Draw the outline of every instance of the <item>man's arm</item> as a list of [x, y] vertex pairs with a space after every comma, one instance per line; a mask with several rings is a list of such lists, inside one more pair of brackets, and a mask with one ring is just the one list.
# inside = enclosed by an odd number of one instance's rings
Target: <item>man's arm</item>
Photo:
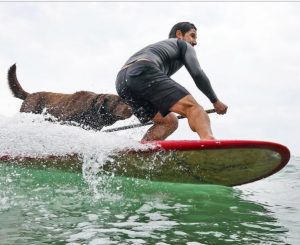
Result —
[[[192, 77], [196, 85], [209, 99], [212, 103], [215, 103], [218, 99], [214, 91], [208, 78], [200, 66], [199, 62], [197, 58], [196, 53], [193, 47], [188, 43], [184, 41], [179, 41], [178, 43], [181, 47], [183, 54], [182, 53], [183, 62], [188, 71]], [[184, 45], [187, 47], [183, 47]]]
[[225, 114], [227, 110], [227, 106], [220, 101], [217, 97], [214, 91], [208, 78], [200, 66], [199, 62], [196, 55], [195, 49], [188, 43], [184, 41], [179, 41], [179, 45], [185, 45], [187, 46], [182, 48], [183, 52], [182, 56], [184, 64], [188, 71], [192, 77], [196, 85], [209, 99], [213, 104], [218, 114]]

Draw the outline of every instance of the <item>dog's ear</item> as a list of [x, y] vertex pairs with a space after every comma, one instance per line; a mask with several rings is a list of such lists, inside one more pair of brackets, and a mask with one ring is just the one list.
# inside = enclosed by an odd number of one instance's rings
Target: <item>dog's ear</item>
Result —
[[98, 105], [97, 112], [96, 110], [97, 115], [104, 115], [108, 113], [109, 113], [108, 103], [108, 99], [106, 98], [104, 98], [103, 103], [102, 101], [101, 105], [97, 103]]

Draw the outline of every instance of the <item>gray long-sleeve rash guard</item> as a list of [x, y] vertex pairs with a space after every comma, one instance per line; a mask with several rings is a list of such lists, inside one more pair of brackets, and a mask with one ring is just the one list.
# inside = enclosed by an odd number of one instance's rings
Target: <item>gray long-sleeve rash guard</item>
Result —
[[154, 63], [159, 67], [161, 71], [169, 76], [173, 75], [176, 72], [184, 65], [192, 77], [196, 85], [209, 99], [213, 103], [217, 101], [217, 97], [212, 87], [208, 78], [201, 68], [197, 58], [195, 50], [191, 44], [185, 41], [175, 38], [171, 38], [166, 40], [150, 45], [144, 48], [129, 58], [125, 65], [132, 63], [140, 59], [146, 59]]

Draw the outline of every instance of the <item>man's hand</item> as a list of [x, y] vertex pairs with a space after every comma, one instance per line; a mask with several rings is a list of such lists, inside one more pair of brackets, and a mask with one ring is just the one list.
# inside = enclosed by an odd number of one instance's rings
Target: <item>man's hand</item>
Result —
[[213, 105], [218, 115], [219, 114], [225, 114], [227, 112], [228, 106], [223, 103], [222, 102], [218, 100], [218, 102], [217, 100], [214, 104], [213, 102]]

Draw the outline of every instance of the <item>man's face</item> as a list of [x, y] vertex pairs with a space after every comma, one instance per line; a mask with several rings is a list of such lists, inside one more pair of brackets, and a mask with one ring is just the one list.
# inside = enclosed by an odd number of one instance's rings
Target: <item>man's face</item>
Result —
[[192, 29], [190, 30], [183, 35], [181, 31], [176, 31], [179, 33], [176, 33], [177, 38], [178, 38], [185, 41], [189, 43], [193, 46], [197, 45], [197, 31], [194, 29]]

